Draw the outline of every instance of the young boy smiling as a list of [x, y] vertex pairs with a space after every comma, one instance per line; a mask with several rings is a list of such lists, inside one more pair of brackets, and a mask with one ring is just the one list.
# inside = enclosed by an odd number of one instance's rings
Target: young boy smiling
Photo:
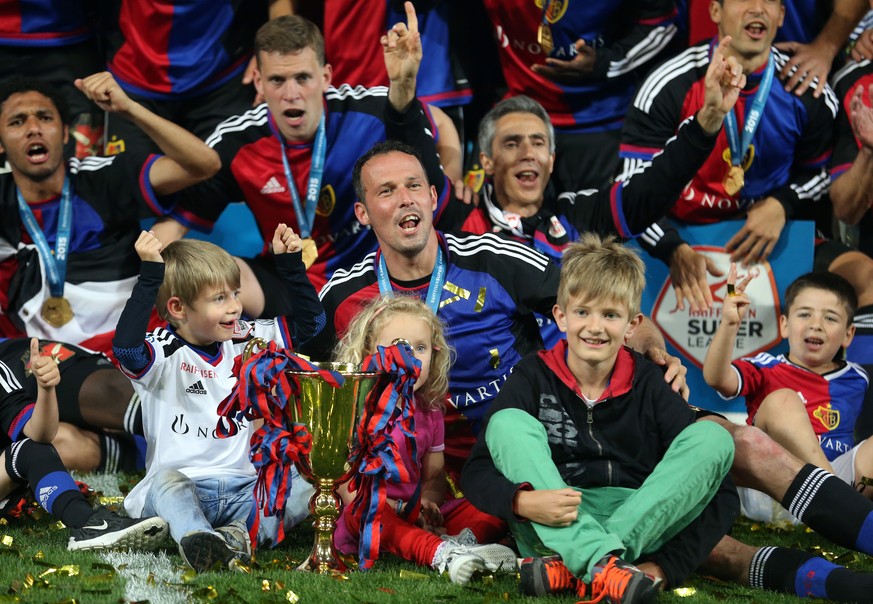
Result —
[[[125, 507], [132, 516], [162, 511], [185, 562], [197, 571], [238, 566], [236, 560], [246, 562], [251, 552], [246, 525], [254, 511], [255, 470], [249, 458], [249, 440], [256, 426], [242, 418], [234, 418], [240, 430], [229, 438], [217, 439], [214, 430], [219, 419], [217, 407], [230, 393], [238, 378], [233, 373], [234, 362], [252, 338], [260, 337], [290, 349], [309, 339], [324, 326], [324, 313], [302, 263], [301, 238], [283, 223], [276, 228], [272, 243], [277, 271], [283, 276], [294, 308], [294, 316], [253, 322], [241, 320], [240, 271], [230, 254], [211, 243], [186, 239], [173, 242], [165, 248], [152, 232], [142, 232], [134, 247], [142, 261], [140, 277], [123, 312], [115, 335], [114, 352], [142, 401], [143, 429], [147, 443], [146, 476], [125, 498]], [[292, 525], [306, 517], [311, 489], [292, 471], [293, 488], [286, 506], [285, 525]], [[261, 518], [258, 542], [276, 541], [277, 518]], [[154, 304], [169, 325], [146, 334], [149, 313]]]
[[[620, 603], [656, 601], [659, 579], [676, 586], [699, 565], [731, 525], [737, 512], [736, 497], [723, 480], [733, 460], [733, 443], [727, 431], [712, 422], [695, 422], [695, 411], [665, 383], [658, 367], [623, 345], [642, 320], [639, 308], [646, 273], [640, 257], [611, 238], [603, 240], [589, 233], [565, 250], [554, 318], [567, 339], [518, 363], [491, 410], [464, 473], [474, 465], [492, 464], [506, 480], [520, 486], [515, 493], [511, 526], [524, 559], [520, 569], [522, 590], [532, 596], [572, 588], [582, 597]], [[480, 480], [464, 480], [463, 489], [470, 498], [501, 490]], [[697, 522], [705, 508], [709, 513], [710, 523]], [[559, 579], [559, 570], [572, 576]], [[628, 562], [643, 561], [639, 569]], [[551, 553], [561, 557], [536, 558]]]
[[[827, 272], [813, 272], [799, 277], [786, 290], [784, 311], [780, 318], [780, 333], [788, 342], [789, 354], [776, 356], [762, 353], [754, 357], [732, 361], [735, 340], [750, 301], [744, 290], [751, 276], [735, 285], [735, 293], [725, 297], [721, 321], [705, 358], [704, 378], [725, 399], [745, 395], [748, 414], [747, 423], [760, 428], [801, 460], [836, 475], [859, 490], [869, 498], [873, 498], [873, 490], [864, 484], [863, 477], [873, 477], [873, 443], [866, 440], [856, 444], [854, 431], [868, 385], [868, 375], [859, 365], [840, 360], [840, 352], [850, 344], [855, 330], [852, 321], [859, 301], [850, 283], [838, 275]], [[762, 520], [771, 520], [769, 500], [755, 491], [740, 490], [746, 514]], [[728, 284], [735, 284], [737, 279], [736, 267], [732, 266], [728, 279]], [[821, 480], [825, 473], [816, 469], [810, 480]]]

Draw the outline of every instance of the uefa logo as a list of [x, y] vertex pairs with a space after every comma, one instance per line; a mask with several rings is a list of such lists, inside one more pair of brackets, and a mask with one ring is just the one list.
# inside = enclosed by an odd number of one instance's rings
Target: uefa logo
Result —
[[[726, 288], [727, 276], [730, 266], [730, 257], [723, 247], [693, 245], [694, 250], [709, 257], [723, 274], [719, 277], [708, 275], [709, 285], [713, 300], [712, 309], [693, 312], [686, 303], [684, 310], [679, 310], [674, 289], [668, 275], [661, 287], [652, 310], [652, 319], [670, 343], [697, 367], [702, 367], [706, 352], [721, 320], [722, 302], [727, 293]], [[779, 321], [781, 310], [779, 294], [772, 268], [768, 262], [747, 266], [737, 266], [739, 283], [751, 272], [757, 273], [745, 289], [751, 303], [736, 340], [734, 358], [748, 357], [771, 348], [780, 342]]]

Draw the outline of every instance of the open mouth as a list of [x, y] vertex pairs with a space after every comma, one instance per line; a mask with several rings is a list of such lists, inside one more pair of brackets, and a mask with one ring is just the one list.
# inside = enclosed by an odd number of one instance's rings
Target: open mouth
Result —
[[537, 181], [538, 175], [537, 171], [529, 170], [518, 172], [515, 176], [521, 183], [529, 185], [533, 184]]
[[406, 232], [411, 232], [415, 230], [421, 220], [419, 216], [412, 214], [408, 214], [403, 216], [399, 222], [399, 225], [402, 230]]
[[229, 329], [233, 329], [236, 323], [236, 320], [230, 320], [232, 321], [222, 322], [219, 324], [224, 328]]
[[766, 26], [760, 22], [753, 22], [746, 25], [744, 29], [750, 37], [755, 39], [759, 39], [763, 37], [767, 30]]
[[302, 120], [305, 111], [301, 109], [295, 108], [290, 108], [283, 111], [282, 115], [287, 119], [291, 121], [298, 121]]
[[817, 350], [824, 345], [824, 340], [819, 338], [811, 337], [805, 339], [805, 343], [813, 350]]
[[583, 338], [583, 341], [588, 344], [592, 346], [603, 346], [606, 342], [606, 340], [594, 338]]
[[27, 147], [26, 154], [29, 159], [34, 162], [41, 162], [46, 160], [48, 156], [48, 149], [43, 143], [33, 143]]

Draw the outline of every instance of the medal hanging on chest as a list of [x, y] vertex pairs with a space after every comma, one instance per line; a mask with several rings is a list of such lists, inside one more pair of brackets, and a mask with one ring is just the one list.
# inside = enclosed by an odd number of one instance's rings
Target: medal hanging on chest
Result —
[[41, 308], [41, 315], [44, 320], [52, 326], [58, 328], [66, 324], [73, 318], [74, 314], [69, 301], [63, 297], [55, 297], [53, 296], [46, 299]]
[[70, 301], [63, 296], [72, 221], [71, 187], [69, 178], [65, 178], [59, 205], [54, 251], [50, 248], [46, 236], [29, 206], [19, 191], [17, 191], [19, 214], [26, 230], [37, 249], [45, 271], [45, 277], [50, 294], [42, 304], [40, 315], [44, 321], [54, 328], [59, 328], [71, 321], [74, 315]]
[[[546, 56], [550, 55], [554, 47], [554, 41], [548, 18], [549, 10], [552, 0], [541, 0], [543, 8], [541, 20], [537, 29], [537, 42]], [[539, 1], [535, 4], [540, 5]]]
[[742, 133], [738, 128], [737, 118], [735, 114], [737, 107], [732, 108], [725, 117], [724, 126], [729, 147], [723, 151], [722, 157], [729, 166], [722, 182], [725, 193], [732, 198], [741, 192], [745, 185], [745, 174], [749, 169], [754, 159], [754, 146], [752, 141], [758, 127], [764, 119], [763, 112], [767, 102], [775, 68], [774, 58], [771, 52], [756, 92], [746, 113]]
[[301, 201], [287, 156], [284, 139], [279, 135], [281, 155], [287, 184], [294, 208], [299, 230], [298, 234], [302, 239], [302, 260], [307, 270], [314, 264], [319, 255], [315, 240], [311, 237], [320, 193], [325, 161], [326, 146], [325, 117], [322, 113], [313, 146], [310, 174], [307, 184], [305, 208]]

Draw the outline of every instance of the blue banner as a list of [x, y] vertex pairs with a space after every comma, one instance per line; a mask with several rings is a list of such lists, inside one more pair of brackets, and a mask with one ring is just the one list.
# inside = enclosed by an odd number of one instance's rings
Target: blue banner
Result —
[[[708, 346], [721, 320], [721, 304], [726, 292], [726, 280], [731, 260], [723, 247], [743, 225], [743, 221], [728, 221], [710, 225], [687, 225], [678, 228], [680, 236], [696, 250], [710, 258], [723, 275], [708, 277], [714, 304], [710, 310], [692, 312], [686, 302], [684, 310], [679, 310], [666, 265], [642, 252], [647, 269], [647, 286], [643, 295], [642, 312], [651, 318], [664, 334], [669, 352], [680, 357], [688, 370], [688, 381], [691, 391], [690, 402], [697, 406], [728, 414], [735, 420], [746, 419], [745, 403], [742, 398], [726, 401], [704, 382], [702, 366]], [[787, 349], [787, 343], [782, 342], [779, 332], [779, 318], [782, 311], [782, 295], [792, 280], [813, 269], [814, 225], [808, 221], [788, 222], [768, 261], [748, 267], [738, 266], [738, 282], [751, 271], [757, 271], [757, 275], [749, 284], [746, 291], [752, 302], [743, 325], [740, 329], [735, 347], [735, 358], [751, 356], [763, 351], [779, 354]]]

